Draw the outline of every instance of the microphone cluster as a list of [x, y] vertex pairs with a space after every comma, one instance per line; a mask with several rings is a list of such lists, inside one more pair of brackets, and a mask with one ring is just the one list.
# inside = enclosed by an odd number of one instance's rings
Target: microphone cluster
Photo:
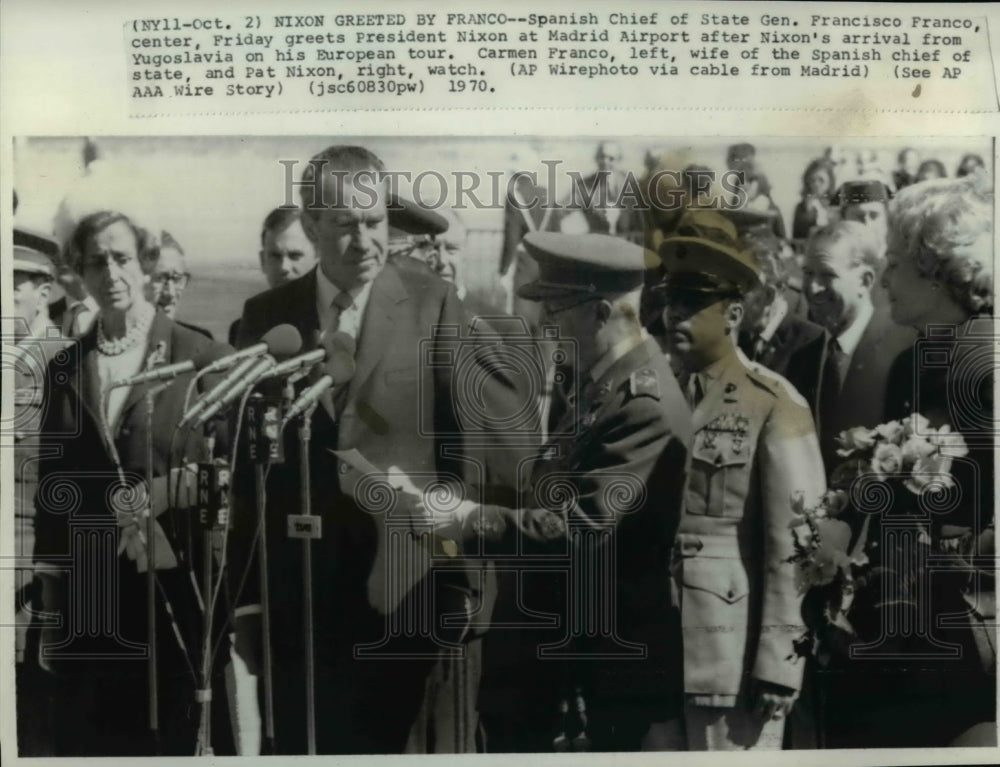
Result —
[[112, 382], [112, 388], [169, 380], [191, 372], [202, 375], [228, 371], [224, 378], [200, 397], [183, 415], [177, 428], [188, 426], [200, 427], [236, 402], [249, 390], [262, 381], [278, 379], [298, 380], [304, 375], [311, 375], [312, 381], [290, 406], [283, 425], [315, 403], [327, 389], [345, 384], [354, 376], [355, 341], [351, 336], [339, 332], [317, 338], [319, 347], [301, 354], [302, 338], [296, 327], [284, 324], [271, 329], [257, 344], [216, 359], [211, 359], [205, 354], [194, 359], [160, 367]]

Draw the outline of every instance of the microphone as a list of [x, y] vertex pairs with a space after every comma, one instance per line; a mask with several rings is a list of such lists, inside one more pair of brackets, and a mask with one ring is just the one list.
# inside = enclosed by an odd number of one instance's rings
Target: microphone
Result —
[[[274, 328], [265, 335], [262, 342], [239, 352], [217, 360], [215, 364], [228, 360], [227, 365], [232, 363], [234, 357], [240, 362], [228, 373], [226, 377], [201, 397], [183, 416], [177, 428], [182, 428], [190, 423], [206, 409], [217, 402], [254, 367], [257, 362], [256, 355], [270, 351], [271, 358], [280, 357], [284, 358], [296, 354], [301, 347], [301, 336], [292, 325], [281, 325]], [[252, 355], [246, 354], [251, 350], [255, 350]]]
[[[109, 388], [116, 388], [124, 386], [131, 386], [146, 383], [169, 380], [189, 372], [201, 371], [217, 363], [211, 359], [211, 349], [207, 348], [199, 355], [192, 359], [159, 367], [139, 373], [135, 375], [114, 381]], [[237, 361], [236, 355], [229, 355], [217, 361], [230, 360], [224, 367], [228, 368]]]
[[194, 360], [187, 360], [182, 362], [163, 366], [112, 382], [109, 388], [116, 388], [124, 386], [131, 386], [143, 383], [168, 380], [185, 373], [195, 371], [197, 366]]
[[305, 389], [292, 404], [286, 413], [282, 423], [282, 428], [294, 418], [303, 412], [317, 401], [322, 394], [334, 385], [334, 379], [329, 375], [323, 375], [320, 379]]
[[325, 360], [327, 353], [325, 349], [319, 348], [293, 357], [278, 364], [269, 370], [262, 376], [261, 381], [284, 377], [292, 374], [306, 367], [310, 367]]
[[346, 384], [354, 377], [356, 367], [354, 357], [356, 345], [355, 339], [348, 334], [338, 332], [319, 339], [319, 343], [326, 353], [325, 373], [300, 393], [299, 397], [290, 405], [282, 424], [282, 429], [293, 419], [314, 404], [328, 389]]
[[205, 409], [197, 418], [195, 422], [195, 428], [199, 428], [220, 411], [232, 404], [249, 388], [253, 386], [269, 371], [277, 364], [275, 358], [269, 354], [259, 359], [252, 360], [252, 364], [245, 374], [223, 393], [219, 399]]
[[301, 349], [302, 341], [301, 336], [296, 328], [289, 324], [283, 324], [274, 327], [266, 333], [258, 343], [220, 358], [200, 369], [203, 374], [209, 374], [229, 369], [236, 363], [248, 357], [254, 357], [268, 353], [277, 358], [284, 358], [294, 355]]

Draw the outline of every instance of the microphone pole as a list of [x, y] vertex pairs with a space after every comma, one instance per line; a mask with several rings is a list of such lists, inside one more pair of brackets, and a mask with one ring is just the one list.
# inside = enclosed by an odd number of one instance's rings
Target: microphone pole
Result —
[[321, 519], [312, 515], [311, 508], [310, 443], [311, 439], [311, 420], [316, 408], [316, 401], [299, 415], [300, 483], [300, 516], [289, 519], [289, 534], [293, 537], [300, 537], [302, 541], [303, 585], [303, 610], [307, 751], [308, 755], [316, 755], [314, 618], [313, 611], [312, 555], [311, 544], [312, 538], [320, 538], [322, 534]]
[[275, 746], [270, 597], [269, 589], [266, 511], [266, 479], [268, 465], [284, 463], [280, 424], [283, 420], [283, 402], [254, 394], [247, 406], [249, 453], [254, 465], [256, 491], [255, 496], [259, 540], [258, 545], [258, 571], [261, 604], [263, 696], [264, 700], [264, 752], [271, 754], [275, 753]]
[[154, 753], [159, 754], [161, 750], [159, 724], [157, 650], [156, 581], [155, 565], [156, 559], [156, 541], [155, 530], [156, 522], [153, 509], [153, 446], [152, 442], [154, 401], [156, 396], [171, 385], [169, 381], [154, 387], [148, 387], [145, 393], [145, 424], [146, 428], [145, 455], [146, 460], [145, 477], [147, 488], [146, 526], [147, 566], [146, 592], [147, 608], [147, 638], [149, 653], [147, 668], [149, 729], [152, 737]]
[[206, 429], [204, 448], [205, 460], [198, 466], [198, 523], [202, 530], [203, 551], [202, 580], [202, 599], [205, 606], [203, 625], [202, 664], [201, 671], [202, 687], [197, 696], [197, 702], [201, 704], [201, 718], [197, 755], [210, 756], [214, 754], [211, 737], [212, 679], [213, 656], [212, 651], [214, 608], [213, 596], [214, 586], [213, 574], [214, 564], [214, 534], [216, 530], [227, 528], [229, 519], [228, 492], [230, 481], [228, 461], [214, 458], [214, 438], [213, 427], [209, 425]]

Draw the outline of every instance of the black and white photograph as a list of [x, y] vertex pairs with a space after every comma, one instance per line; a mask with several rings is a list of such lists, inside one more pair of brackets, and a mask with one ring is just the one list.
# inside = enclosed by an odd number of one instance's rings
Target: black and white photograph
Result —
[[2, 634], [14, 657], [10, 711], [19, 757], [382, 755], [996, 748], [995, 508], [994, 139], [989, 135], [742, 135], [738, 119], [697, 137], [668, 120], [627, 133], [553, 135], [413, 133], [392, 114], [379, 132], [276, 135], [226, 135], [17, 134], [13, 136], [10, 304], [4, 303], [2, 364], [14, 392], [3, 418], [15, 465], [2, 505], [13, 529], [14, 628]]

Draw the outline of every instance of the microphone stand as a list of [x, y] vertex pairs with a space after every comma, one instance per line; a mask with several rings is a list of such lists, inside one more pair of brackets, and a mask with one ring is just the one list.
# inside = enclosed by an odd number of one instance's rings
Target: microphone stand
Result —
[[158, 703], [157, 636], [156, 596], [156, 541], [152, 491], [153, 487], [153, 447], [152, 443], [154, 400], [157, 395], [169, 386], [170, 382], [157, 386], [148, 388], [145, 393], [145, 422], [146, 430], [145, 453], [146, 462], [145, 477], [147, 488], [147, 516], [146, 520], [147, 560], [146, 598], [147, 602], [147, 639], [149, 650], [147, 669], [149, 724], [155, 754], [160, 754], [159, 712]]
[[280, 430], [269, 427], [282, 422], [282, 406], [255, 394], [247, 408], [247, 415], [251, 422], [248, 431], [248, 437], [251, 444], [251, 455], [254, 465], [256, 490], [255, 495], [259, 541], [258, 550], [258, 573], [260, 585], [262, 641], [262, 660], [264, 711], [264, 753], [275, 754], [272, 650], [271, 645], [271, 620], [268, 566], [266, 511], [266, 483], [267, 469], [270, 464], [284, 462]]
[[[228, 514], [221, 509], [226, 495], [222, 490], [219, 469], [214, 459], [214, 449], [215, 439], [208, 426], [205, 437], [205, 462], [199, 466], [199, 523], [202, 528], [203, 551], [202, 596], [205, 611], [203, 625], [202, 665], [201, 669], [202, 689], [198, 692], [196, 700], [201, 704], [201, 720], [196, 755], [209, 756], [214, 754], [211, 737], [212, 679], [213, 654], [212, 649], [212, 638], [214, 611], [213, 593], [214, 545], [214, 531], [219, 527], [225, 527], [228, 523]], [[228, 473], [228, 462], [223, 470]], [[200, 504], [203, 498], [206, 505]]]
[[313, 537], [318, 537], [319, 527], [319, 519], [312, 519], [311, 510], [311, 488], [309, 450], [311, 435], [311, 420], [316, 407], [315, 401], [299, 416], [300, 470], [300, 491], [301, 513], [307, 520], [317, 524], [296, 526], [296, 531], [303, 530], [302, 539], [303, 583], [303, 611], [306, 711], [307, 747], [307, 755], [316, 755], [314, 639], [314, 632], [311, 542]]
[[273, 696], [273, 686], [271, 648], [270, 604], [268, 579], [265, 495], [266, 489], [265, 464], [259, 463], [255, 465], [257, 517], [260, 537], [258, 557], [262, 614], [262, 635], [265, 743], [267, 753], [274, 753], [275, 734], [274, 729]]

